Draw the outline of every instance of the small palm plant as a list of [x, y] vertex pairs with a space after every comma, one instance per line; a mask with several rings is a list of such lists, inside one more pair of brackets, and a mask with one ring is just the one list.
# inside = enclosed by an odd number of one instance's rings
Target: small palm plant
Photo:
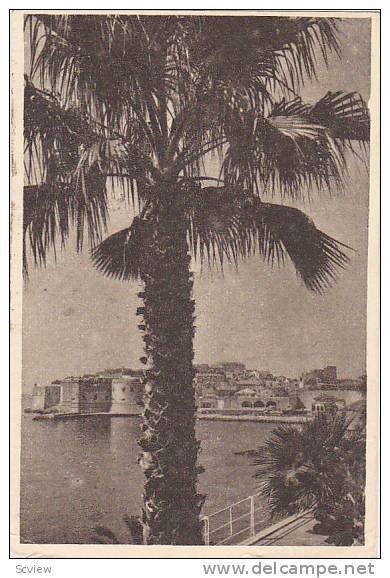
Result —
[[[357, 93], [329, 92], [315, 104], [305, 104], [297, 94], [304, 81], [316, 78], [316, 64], [321, 57], [327, 63], [329, 54], [340, 55], [336, 20], [327, 18], [249, 17], [214, 16], [64, 15], [35, 14], [26, 18], [26, 35], [31, 55], [31, 72], [26, 76], [24, 123], [27, 183], [24, 194], [25, 269], [27, 273], [29, 244], [36, 264], [45, 264], [48, 249], [67, 242], [71, 225], [75, 225], [77, 249], [82, 249], [85, 227], [93, 248], [93, 263], [105, 274], [121, 280], [143, 280], [140, 330], [145, 344], [145, 390], [140, 462], [146, 477], [143, 499], [142, 522], [146, 544], [200, 544], [202, 540], [200, 514], [205, 497], [197, 490], [199, 444], [195, 434], [195, 413], [193, 353], [194, 324], [193, 277], [190, 269], [191, 255], [214, 266], [258, 255], [271, 264], [291, 260], [307, 289], [322, 293], [348, 261], [344, 245], [316, 228], [311, 219], [298, 209], [265, 201], [269, 193], [298, 199], [316, 189], [323, 191], [340, 190], [347, 175], [347, 153], [370, 138], [367, 106]], [[108, 189], [119, 191], [132, 203], [128, 227], [101, 241], [108, 220]], [[207, 174], [212, 154], [219, 160], [220, 176]]]
[[261, 493], [266, 499], [273, 516], [289, 515], [306, 510], [311, 509], [319, 523], [314, 530], [329, 535], [328, 542], [338, 545], [351, 545], [356, 542], [364, 540], [364, 499], [365, 477], [365, 422], [347, 418], [345, 413], [322, 414], [299, 428], [291, 425], [283, 425], [274, 430], [263, 446], [251, 454], [256, 467], [255, 478], [259, 480]]

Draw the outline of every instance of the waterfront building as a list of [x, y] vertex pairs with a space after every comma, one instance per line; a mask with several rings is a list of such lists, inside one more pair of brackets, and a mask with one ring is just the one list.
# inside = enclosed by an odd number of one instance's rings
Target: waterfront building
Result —
[[365, 376], [362, 376], [357, 379], [348, 378], [340, 379], [337, 380], [337, 386], [339, 389], [354, 390], [363, 391], [366, 389], [366, 385]]
[[318, 415], [325, 413], [332, 413], [338, 411], [336, 410], [345, 409], [346, 405], [345, 400], [341, 398], [334, 396], [321, 394], [323, 395], [314, 398], [311, 409], [313, 414]]
[[257, 400], [258, 396], [255, 390], [250, 388], [245, 388], [238, 391], [237, 390], [236, 396], [238, 407], [243, 407], [241, 408], [249, 407], [253, 407], [254, 402]]
[[141, 378], [133, 375], [124, 375], [115, 370], [105, 371], [102, 375], [75, 377], [68, 377], [46, 386], [34, 385], [31, 410], [41, 411], [50, 409], [59, 413], [110, 413], [141, 414], [143, 387]]
[[111, 403], [111, 380], [108, 378], [98, 378], [94, 377], [92, 378], [84, 379], [79, 381], [79, 413], [105, 413], [110, 411]]
[[216, 390], [214, 384], [207, 383], [205, 384], [195, 384], [195, 393], [196, 397], [200, 397], [208, 395], [214, 395]]
[[245, 388], [237, 392], [235, 396], [237, 409], [242, 408], [246, 408], [283, 411], [291, 409], [290, 399], [287, 395], [280, 396], [272, 394], [267, 396], [259, 394], [253, 389], [249, 388]]
[[60, 385], [61, 394], [59, 403], [57, 408], [61, 408], [60, 411], [66, 413], [79, 413], [79, 380], [76, 378], [65, 378], [63, 382]]
[[111, 396], [112, 394], [110, 413], [121, 413], [136, 414], [140, 413], [142, 405], [143, 387], [142, 380], [138, 377], [124, 376], [112, 378], [111, 389]]
[[89, 378], [79, 378], [67, 379], [62, 382], [60, 386], [61, 394], [58, 406], [58, 411], [66, 413], [94, 413], [109, 412], [111, 405], [111, 378], [91, 377]]
[[355, 402], [362, 399], [362, 393], [357, 390], [352, 390], [340, 389], [332, 390], [328, 392], [318, 388], [311, 389], [299, 390], [299, 396], [302, 401], [307, 409], [312, 410], [313, 405], [314, 401], [322, 396], [332, 396], [337, 398], [343, 400], [346, 408]]
[[196, 382], [198, 385], [205, 386], [212, 384], [216, 384], [226, 382], [227, 380], [225, 376], [226, 375], [220, 374], [209, 373], [205, 373], [196, 376]]
[[56, 384], [45, 386], [34, 384], [32, 396], [32, 405], [31, 409], [37, 411], [42, 411], [47, 409], [56, 405], [60, 402], [61, 390], [60, 386]]
[[218, 405], [218, 400], [217, 396], [213, 393], [208, 393], [199, 398], [198, 402], [198, 406], [199, 408], [208, 409], [217, 409]]
[[266, 408], [272, 408], [278, 411], [283, 412], [293, 409], [293, 399], [287, 396], [272, 396], [274, 397], [270, 397], [266, 403]]
[[227, 397], [231, 396], [235, 394], [239, 388], [238, 388], [236, 383], [227, 381], [226, 382], [222, 382], [214, 386], [214, 390], [216, 394], [223, 397]]

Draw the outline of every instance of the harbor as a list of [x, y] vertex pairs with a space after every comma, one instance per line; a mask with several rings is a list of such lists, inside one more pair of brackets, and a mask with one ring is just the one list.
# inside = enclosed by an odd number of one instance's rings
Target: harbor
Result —
[[[96, 416], [38, 421], [33, 421], [33, 414], [24, 414], [22, 420], [21, 491], [21, 507], [25, 509], [21, 522], [21, 535], [23, 543], [72, 543], [87, 544], [96, 541], [93, 530], [95, 526], [103, 526], [111, 529], [125, 544], [129, 538], [123, 519], [125, 515], [137, 514], [140, 509], [143, 484], [143, 475], [137, 463], [140, 448], [137, 443], [140, 435], [140, 418]], [[256, 492], [257, 483], [253, 477], [254, 469], [245, 452], [262, 444], [274, 427], [272, 423], [208, 421], [197, 420], [196, 425], [197, 438], [201, 441], [202, 451], [199, 462], [206, 470], [199, 477], [200, 491], [208, 495], [202, 514], [207, 515]], [[61, 514], [64, 521], [58, 523]]]

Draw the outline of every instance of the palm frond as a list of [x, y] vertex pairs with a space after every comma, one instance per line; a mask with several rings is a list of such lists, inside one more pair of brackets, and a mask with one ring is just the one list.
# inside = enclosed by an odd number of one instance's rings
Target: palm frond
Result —
[[102, 239], [102, 233], [106, 228], [108, 215], [107, 176], [111, 179], [122, 192], [137, 208], [149, 183], [153, 164], [138, 138], [137, 127], [129, 124], [126, 136], [107, 134], [106, 129], [95, 124], [77, 108], [64, 108], [52, 94], [40, 91], [26, 78], [24, 118], [25, 160], [25, 176], [27, 184], [25, 191], [25, 273], [27, 273], [27, 241], [31, 246], [35, 264], [45, 264], [48, 249], [55, 246], [58, 236], [63, 246], [69, 237], [69, 226], [76, 228], [76, 245], [78, 250], [82, 250], [86, 225], [90, 244], [94, 246]]
[[25, 80], [24, 103], [24, 121], [25, 161], [25, 174], [28, 184], [36, 184], [62, 177], [74, 167], [78, 160], [79, 147], [84, 143], [88, 143], [93, 136], [93, 132], [84, 115], [78, 109], [63, 109], [59, 104], [56, 98], [49, 93], [37, 89], [26, 76]]
[[106, 178], [96, 163], [86, 168], [77, 169], [82, 148], [89, 147], [96, 137], [87, 120], [77, 109], [63, 109], [52, 95], [39, 91], [27, 78], [25, 88], [24, 125], [25, 153], [25, 175], [27, 184], [24, 190], [24, 270], [26, 275], [28, 270], [27, 243], [29, 241], [35, 264], [45, 265], [47, 250], [55, 247], [58, 236], [63, 246], [68, 239], [70, 225], [75, 226], [77, 249], [82, 249], [85, 225], [87, 226], [89, 239], [92, 245], [98, 241], [107, 223], [107, 209]]
[[201, 33], [195, 36], [192, 50], [195, 61], [202, 68], [202, 73], [221, 81], [233, 80], [237, 83], [245, 79], [248, 86], [248, 79], [262, 81], [269, 92], [277, 86], [283, 91], [295, 92], [306, 78], [313, 79], [316, 75], [316, 66], [321, 55], [327, 64], [329, 53], [340, 54], [336, 20], [331, 18], [318, 18], [254, 17], [205, 17], [201, 18]]
[[291, 100], [284, 99], [274, 104], [271, 112], [268, 118], [298, 118], [306, 120], [326, 128], [329, 132], [333, 139], [338, 139], [342, 140], [368, 142], [370, 134], [370, 124], [369, 111], [367, 105], [359, 93], [354, 92], [352, 93], [346, 93], [341, 91], [335, 92], [328, 91], [318, 102], [313, 105], [306, 104], [298, 97]]
[[95, 267], [104, 274], [109, 277], [122, 280], [134, 280], [139, 278], [143, 260], [147, 249], [149, 236], [149, 226], [147, 222], [138, 217], [135, 217], [130, 227], [117, 232], [110, 236], [93, 249], [91, 253], [92, 261]]
[[66, 186], [53, 188], [49, 191], [42, 186], [24, 186], [23, 221], [23, 271], [26, 277], [28, 274], [28, 252], [27, 243], [29, 243], [33, 256], [35, 264], [44, 265], [46, 261], [46, 257], [49, 247], [55, 247], [57, 233], [60, 233], [62, 244], [64, 244], [69, 234], [69, 192]]
[[321, 293], [336, 279], [337, 269], [344, 268], [349, 259], [343, 250], [346, 246], [317, 229], [312, 220], [300, 210], [288, 206], [262, 202], [254, 195], [227, 187], [195, 187], [188, 203], [190, 247], [195, 257], [199, 257], [202, 263], [206, 260], [211, 265], [218, 261], [222, 265], [224, 260], [235, 263], [257, 253], [271, 264], [283, 264], [288, 256], [291, 260], [298, 274], [308, 289]]
[[129, 121], [138, 123], [142, 128], [142, 134], [149, 145], [156, 153], [163, 130], [154, 98], [156, 91], [161, 90], [162, 82], [165, 78], [165, 67], [160, 67], [158, 52], [153, 51], [156, 34], [150, 27], [151, 19], [142, 19], [138, 16], [100, 15], [33, 15], [41, 23], [42, 31], [39, 42], [39, 48], [34, 46], [35, 62], [32, 69], [40, 76], [41, 87], [48, 86], [52, 92], [58, 93], [65, 105], [73, 104], [101, 123], [121, 133], [125, 133]]
[[358, 141], [363, 144], [369, 141], [369, 116], [367, 106], [359, 94], [329, 93], [313, 106], [303, 104], [299, 98], [289, 102], [284, 100], [275, 105], [269, 116], [265, 119], [264, 129], [257, 137], [262, 140], [260, 147], [262, 154], [263, 174], [269, 179], [267, 184], [271, 188], [289, 196], [295, 197], [303, 191], [315, 188], [319, 190], [324, 188], [330, 191], [335, 188], [342, 188], [346, 172], [346, 150], [355, 151], [353, 142]]
[[187, 207], [190, 247], [195, 259], [200, 258], [201, 263], [208, 262], [209, 266], [219, 263], [222, 267], [224, 260], [238, 264], [239, 260], [247, 257], [255, 251], [255, 245], [253, 237], [254, 229], [253, 215], [248, 210], [249, 205], [247, 193], [237, 194], [229, 187], [200, 187], [198, 183], [194, 183], [192, 188], [189, 184], [187, 191], [188, 198]]
[[82, 250], [85, 226], [87, 227], [89, 240], [92, 245], [96, 244], [100, 239], [107, 225], [108, 207], [105, 178], [96, 170], [90, 170], [87, 175], [83, 174], [79, 181], [72, 183], [57, 181], [52, 181], [38, 185], [29, 185], [24, 187], [24, 205], [23, 209], [24, 227], [24, 247], [23, 264], [24, 274], [28, 276], [28, 244], [32, 252], [35, 265], [45, 266], [48, 252], [50, 248], [56, 250], [57, 239], [64, 246], [69, 237], [70, 227], [74, 227], [76, 231], [76, 245], [78, 250]]
[[151, 158], [151, 152], [141, 135], [139, 123], [128, 121], [125, 134], [118, 133], [110, 127], [100, 123], [77, 107], [66, 108], [50, 93], [37, 89], [30, 80], [26, 77], [25, 92], [25, 101], [24, 134], [26, 157], [26, 176], [29, 183], [36, 178], [38, 166], [41, 181], [66, 176], [76, 177], [82, 168], [87, 171], [93, 167], [98, 168], [105, 175], [113, 174], [122, 179], [122, 185], [130, 180], [133, 185], [146, 185], [155, 170]]
[[347, 472], [347, 464], [356, 448], [348, 436], [349, 421], [343, 413], [322, 415], [304, 424], [299, 429], [295, 426], [283, 425], [275, 429], [262, 447], [252, 453], [253, 463], [256, 467], [255, 478], [260, 481], [260, 491], [267, 500], [273, 514], [288, 514], [325, 504], [330, 500], [334, 502], [345, 492]]
[[[326, 19], [249, 17], [235, 18], [228, 17], [206, 18], [200, 19], [200, 30], [193, 32], [193, 39], [189, 46], [193, 67], [189, 75], [193, 82], [192, 92], [187, 86], [184, 106], [179, 106], [177, 121], [172, 128], [172, 147], [178, 143], [179, 137], [184, 139], [183, 149], [196, 153], [196, 158], [202, 158], [202, 146], [207, 142], [213, 142], [216, 148], [221, 149], [218, 138], [240, 129], [240, 122], [253, 111], [264, 116], [271, 110], [277, 85], [291, 97], [296, 77], [302, 81], [305, 74], [310, 77], [315, 76], [316, 48], [326, 60], [329, 51], [338, 51], [335, 21]], [[237, 140], [246, 142], [241, 131]], [[191, 124], [191, 115], [195, 121]]]
[[223, 167], [224, 178], [227, 183], [246, 187], [252, 189], [256, 187], [263, 195], [273, 191], [293, 199], [316, 190], [327, 190], [342, 189], [346, 170], [344, 150], [329, 134], [324, 127], [306, 118], [298, 116], [270, 116], [265, 119], [252, 116], [237, 124], [229, 136], [229, 143]]
[[340, 57], [341, 53], [338, 35], [337, 18], [297, 18], [279, 19], [277, 26], [279, 33], [275, 34], [274, 49], [278, 59], [277, 70], [277, 77], [284, 82], [285, 86], [292, 87], [294, 92], [303, 84], [306, 78], [310, 80], [318, 77], [316, 71], [320, 54], [323, 58], [324, 62], [328, 64], [329, 55], [334, 53]]
[[350, 141], [360, 141], [364, 143], [369, 141], [370, 133], [370, 121], [368, 107], [359, 93], [329, 92], [325, 96], [312, 107], [309, 112], [309, 116], [317, 121], [323, 126], [327, 127], [333, 138]]
[[337, 270], [345, 267], [349, 260], [345, 252], [347, 246], [334, 239], [318, 229], [310, 218], [301, 211], [292, 207], [268, 203], [263, 203], [258, 209], [257, 222], [259, 226], [259, 233], [260, 252], [269, 261], [277, 260], [283, 262], [285, 255], [289, 257], [294, 265], [297, 273], [302, 279], [307, 288], [320, 294], [337, 279]]
[[284, 99], [274, 104], [269, 114], [265, 117], [254, 111], [248, 111], [232, 118], [224, 128], [228, 142], [223, 168], [224, 181], [228, 184], [257, 190], [262, 195], [275, 192], [294, 198], [319, 190], [331, 191], [343, 188], [347, 171], [347, 151], [356, 152], [354, 143], [358, 142], [364, 146], [369, 138], [369, 118], [367, 106], [358, 94], [328, 93], [319, 102], [313, 105], [304, 104], [299, 97], [289, 101]]

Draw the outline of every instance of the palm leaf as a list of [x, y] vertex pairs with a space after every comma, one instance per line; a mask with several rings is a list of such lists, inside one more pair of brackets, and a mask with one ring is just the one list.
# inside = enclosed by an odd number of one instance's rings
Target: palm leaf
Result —
[[81, 148], [89, 145], [95, 136], [87, 120], [77, 109], [63, 109], [52, 95], [37, 90], [31, 82], [26, 80], [25, 90], [24, 123], [25, 155], [25, 175], [27, 184], [24, 190], [24, 271], [27, 275], [28, 263], [27, 241], [29, 241], [35, 264], [45, 265], [47, 252], [51, 246], [55, 249], [56, 240], [59, 236], [63, 246], [69, 236], [69, 226], [73, 224], [76, 229], [76, 239], [77, 249], [82, 249], [85, 225], [87, 226], [89, 239], [92, 245], [98, 241], [107, 223], [107, 206], [106, 179], [96, 164], [87, 170], [75, 171], [78, 165]]
[[37, 89], [26, 76], [25, 82], [24, 101], [24, 135], [26, 160], [25, 165], [25, 174], [28, 184], [38, 184], [42, 182], [59, 178], [67, 174], [77, 163], [79, 146], [93, 138], [93, 133], [84, 115], [77, 109], [63, 109], [52, 95]]
[[[337, 269], [346, 266], [348, 258], [341, 248], [345, 246], [316, 228], [313, 222], [300, 210], [287, 206], [261, 202], [257, 197], [245, 192], [239, 193], [226, 187], [190, 187], [187, 182], [182, 194], [186, 196], [186, 211], [183, 217], [187, 221], [189, 244], [194, 257], [212, 266], [218, 264], [222, 267], [225, 260], [238, 264], [239, 260], [258, 254], [270, 264], [283, 264], [287, 257], [291, 260], [297, 272], [308, 289], [321, 293], [336, 279]], [[126, 280], [134, 279], [139, 277], [143, 259], [145, 259], [152, 224], [147, 221], [137, 218], [131, 227], [118, 232], [112, 235], [93, 250], [92, 256], [94, 264], [99, 270], [108, 276]]]
[[202, 73], [210, 76], [216, 80], [232, 80], [238, 83], [242, 80], [247, 84], [248, 78], [266, 81], [272, 89], [277, 84], [282, 90], [295, 91], [306, 78], [315, 78], [318, 56], [322, 55], [326, 63], [331, 52], [340, 53], [337, 31], [337, 23], [336, 19], [317, 18], [255, 17], [225, 17], [202, 17], [200, 21], [201, 25], [201, 34], [195, 35], [192, 50], [195, 62], [202, 68]]
[[128, 121], [125, 134], [118, 133], [110, 127], [100, 123], [77, 107], [65, 107], [51, 94], [36, 88], [30, 80], [26, 78], [25, 90], [24, 125], [24, 136], [28, 158], [26, 165], [26, 176], [28, 181], [34, 180], [37, 166], [42, 167], [41, 180], [47, 180], [49, 171], [57, 171], [55, 177], [79, 172], [83, 167], [87, 170], [97, 166], [102, 173], [108, 175], [113, 173], [124, 182], [129, 179], [133, 184], [145, 185], [154, 170], [153, 163], [150, 158], [150, 149], [142, 138], [139, 125], [135, 122]]
[[107, 199], [105, 178], [96, 170], [92, 170], [75, 183], [59, 182], [53, 181], [36, 185], [24, 186], [24, 207], [23, 211], [24, 227], [24, 243], [23, 264], [24, 274], [28, 276], [28, 244], [32, 252], [35, 265], [45, 265], [48, 252], [50, 248], [56, 249], [58, 237], [62, 246], [64, 246], [69, 237], [70, 227], [73, 226], [76, 230], [76, 249], [81, 250], [83, 246], [84, 228], [87, 227], [90, 243], [94, 245], [101, 239], [102, 233], [106, 228], [107, 222]]
[[162, 130], [154, 100], [154, 92], [161, 88], [161, 80], [165, 78], [165, 73], [158, 64], [158, 58], [152, 57], [151, 46], [155, 38], [155, 32], [151, 29], [151, 19], [142, 19], [136, 16], [51, 15], [34, 15], [39, 21], [43, 29], [40, 39], [40, 51], [35, 47], [36, 59], [33, 68], [40, 76], [42, 86], [49, 84], [51, 91], [60, 93], [65, 104], [74, 103], [101, 123], [125, 134], [129, 120], [138, 122], [149, 145], [155, 150]]
[[307, 288], [320, 294], [337, 279], [337, 269], [344, 268], [349, 260], [343, 249], [348, 247], [316, 228], [312, 220], [300, 210], [287, 206], [268, 203], [263, 203], [258, 210], [257, 221], [259, 228], [259, 236], [260, 252], [269, 261], [277, 260], [283, 262], [285, 255], [289, 257], [294, 265], [297, 273], [302, 279]]
[[234, 190], [228, 187], [201, 187], [196, 183], [187, 189], [188, 198], [187, 207], [190, 247], [195, 259], [200, 258], [201, 263], [207, 261], [209, 265], [215, 265], [218, 261], [222, 267], [224, 260], [238, 264], [238, 259], [247, 257], [255, 251], [253, 214], [250, 209], [250, 203], [248, 195], [244, 192], [236, 195]]
[[288, 256], [308, 289], [322, 293], [336, 278], [338, 268], [344, 268], [349, 260], [343, 250], [345, 246], [316, 228], [312, 220], [300, 210], [288, 206], [261, 202], [259, 198], [253, 195], [227, 187], [205, 187], [194, 191], [190, 203], [190, 244], [195, 257], [199, 256], [202, 263], [206, 259], [211, 265], [218, 259], [222, 266], [224, 259], [231, 263], [258, 253], [268, 262], [282, 265]]
[[135, 217], [131, 226], [111, 235], [91, 251], [92, 261], [96, 268], [108, 277], [124, 280], [133, 280], [139, 278], [143, 261], [147, 249], [149, 234], [149, 227], [147, 222], [137, 217]]
[[259, 124], [260, 130], [258, 137], [261, 154], [262, 173], [267, 180], [268, 186], [273, 190], [294, 197], [306, 190], [327, 188], [328, 192], [335, 188], [342, 188], [346, 172], [346, 149], [354, 151], [353, 141], [358, 141], [364, 144], [369, 141], [369, 117], [367, 107], [360, 95], [353, 93], [349, 94], [328, 92], [319, 102], [311, 106], [305, 105], [298, 99], [289, 102], [283, 101], [276, 104], [263, 125]]
[[102, 232], [106, 229], [108, 214], [108, 203], [105, 177], [109, 176], [126, 197], [138, 205], [148, 184], [152, 164], [137, 138], [136, 128], [129, 125], [127, 137], [107, 135], [105, 129], [94, 124], [77, 108], [64, 108], [52, 94], [40, 91], [26, 78], [24, 117], [25, 158], [25, 173], [27, 184], [24, 197], [25, 235], [24, 272], [28, 270], [27, 247], [28, 241], [36, 264], [46, 264], [46, 254], [50, 247], [55, 247], [57, 237], [65, 244], [69, 236], [69, 227], [74, 226], [76, 230], [76, 245], [78, 250], [82, 250], [85, 227], [88, 232], [89, 242], [93, 247], [101, 240]]
[[[244, 113], [253, 112], [264, 115], [271, 110], [277, 85], [283, 92], [292, 93], [295, 80], [302, 81], [306, 73], [309, 77], [315, 76], [316, 48], [320, 51], [325, 59], [331, 50], [338, 52], [335, 21], [327, 19], [251, 17], [247, 18], [227, 17], [210, 19], [206, 17], [201, 22], [201, 33], [194, 33], [194, 48], [190, 43], [190, 54], [194, 53], [193, 94], [187, 88], [185, 106], [179, 110], [180, 121], [172, 127], [173, 139], [172, 146], [176, 145], [180, 137], [185, 139], [184, 150], [191, 150], [198, 159], [204, 155], [203, 144], [210, 143], [221, 152], [221, 137], [225, 131], [233, 147], [233, 140], [228, 136], [237, 133], [236, 141], [248, 143], [246, 136], [239, 126], [244, 117]], [[199, 171], [194, 163], [195, 173]], [[193, 155], [189, 155], [191, 164]]]
[[364, 145], [369, 139], [369, 119], [367, 107], [361, 97], [356, 94], [329, 93], [315, 105], [304, 104], [298, 97], [290, 101], [283, 100], [274, 104], [271, 111], [266, 117], [254, 111], [248, 111], [235, 116], [225, 127], [228, 144], [222, 170], [225, 182], [230, 185], [253, 189], [264, 195], [268, 192], [275, 192], [295, 198], [316, 189], [330, 191], [343, 188], [347, 167], [347, 150], [355, 151], [354, 142], [358, 141]]
[[370, 124], [369, 113], [367, 105], [363, 100], [360, 94], [356, 93], [345, 93], [340, 91], [335, 93], [329, 92], [309, 110], [309, 116], [316, 120], [322, 125], [328, 128], [333, 138], [342, 140], [368, 142], [370, 135]]
[[299, 97], [289, 100], [284, 99], [274, 104], [271, 112], [268, 118], [301, 118], [326, 128], [334, 139], [368, 142], [370, 133], [370, 124], [369, 113], [367, 105], [359, 93], [331, 92], [329, 91], [326, 95], [313, 105], [304, 104]]
[[284, 196], [295, 198], [315, 190], [342, 188], [346, 169], [344, 150], [330, 136], [324, 127], [306, 118], [295, 116], [270, 116], [265, 119], [249, 113], [235, 122], [227, 131], [229, 144], [222, 167], [223, 178], [228, 185], [254, 189], [264, 196], [268, 192], [276, 192]]
[[47, 251], [51, 246], [55, 247], [56, 235], [59, 230], [62, 242], [64, 244], [69, 234], [69, 191], [65, 186], [61, 187], [53, 188], [49, 192], [44, 186], [24, 186], [23, 231], [23, 269], [26, 276], [28, 272], [27, 245], [27, 241], [29, 241], [35, 264], [45, 264]]
[[252, 453], [253, 463], [256, 467], [255, 478], [260, 481], [260, 491], [267, 500], [273, 514], [288, 514], [325, 504], [330, 500], [334, 503], [345, 491], [347, 463], [357, 456], [356, 451], [359, 447], [348, 431], [351, 422], [342, 412], [332, 415], [324, 415], [304, 424], [300, 429], [290, 425], [282, 425], [275, 429], [262, 447]]

